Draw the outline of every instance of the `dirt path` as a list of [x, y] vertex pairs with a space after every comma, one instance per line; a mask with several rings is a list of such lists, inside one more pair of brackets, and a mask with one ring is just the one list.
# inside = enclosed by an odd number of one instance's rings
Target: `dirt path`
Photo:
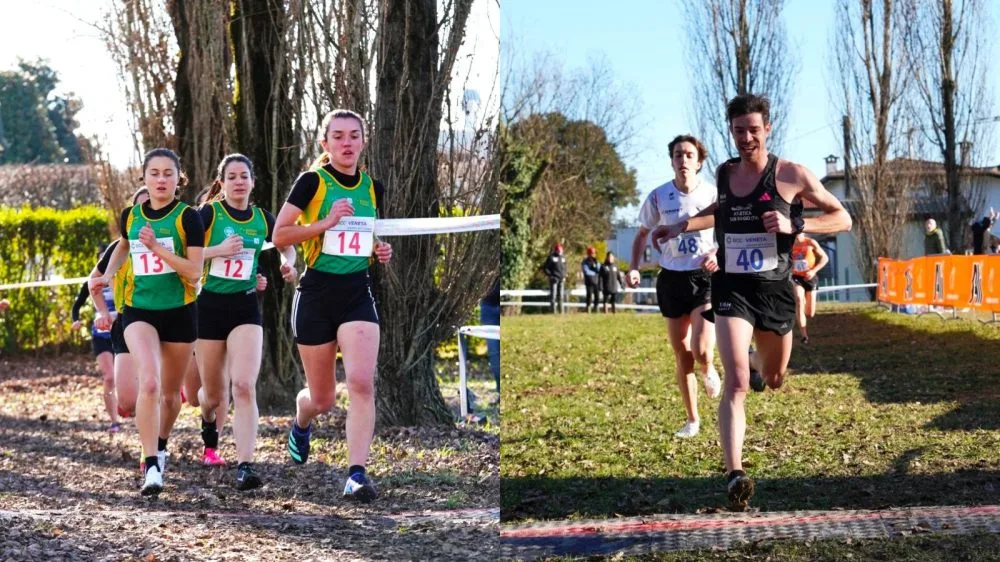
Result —
[[[499, 552], [499, 433], [474, 427], [435, 429], [394, 428], [380, 433], [374, 441], [369, 469], [379, 488], [381, 499], [369, 506], [356, 506], [340, 498], [346, 469], [343, 411], [328, 417], [316, 426], [312, 458], [299, 467], [287, 460], [284, 445], [290, 416], [265, 416], [261, 418], [257, 462], [266, 487], [246, 494], [232, 488], [236, 467], [210, 469], [199, 465], [201, 449], [197, 410], [185, 405], [170, 440], [164, 492], [155, 501], [139, 497], [138, 440], [130, 419], [119, 434], [108, 434], [100, 400], [100, 384], [90, 357], [73, 355], [60, 358], [0, 360], [0, 560], [299, 560], [495, 559]], [[235, 452], [230, 428], [225, 429], [220, 446], [221, 455], [232, 462]]]

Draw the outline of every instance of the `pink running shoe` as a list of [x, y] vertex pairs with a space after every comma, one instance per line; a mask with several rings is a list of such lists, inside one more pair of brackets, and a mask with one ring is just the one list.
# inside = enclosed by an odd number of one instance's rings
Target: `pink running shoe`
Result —
[[202, 460], [202, 464], [206, 466], [225, 466], [227, 462], [217, 455], [216, 449], [206, 447], [203, 456]]

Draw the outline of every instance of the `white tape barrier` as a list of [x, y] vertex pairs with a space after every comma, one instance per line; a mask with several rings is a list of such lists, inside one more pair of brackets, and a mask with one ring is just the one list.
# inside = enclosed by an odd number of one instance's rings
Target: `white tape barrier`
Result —
[[875, 283], [868, 284], [861, 284], [845, 285], [833, 286], [819, 287], [816, 292], [819, 293], [833, 292], [837, 291], [846, 290], [868, 288], [873, 288], [878, 285]]
[[500, 229], [500, 214], [489, 215], [458, 217], [417, 218], [401, 219], [385, 219], [377, 220], [375, 224], [375, 235], [380, 236], [398, 236], [454, 233], [496, 229]]
[[[512, 297], [539, 296], [548, 297], [550, 293], [546, 290], [539, 290], [501, 290], [501, 297]], [[627, 288], [622, 292], [626, 293], [655, 294], [655, 288], [644, 287], [642, 288]], [[565, 292], [571, 296], [586, 296], [585, 289], [573, 289]]]
[[485, 338], [489, 339], [500, 340], [500, 325], [471, 325], [459, 327], [457, 336], [460, 364], [460, 407], [461, 415], [463, 419], [468, 415], [467, 388], [466, 355], [465, 348], [463, 342], [463, 335]]
[[81, 278], [59, 279], [53, 279], [35, 282], [4, 284], [0, 284], [0, 291], [5, 290], [40, 287], [50, 287], [66, 285], [80, 284], [88, 280], [90, 277], [79, 277]]
[[[550, 303], [546, 301], [535, 301], [513, 302], [500, 302], [501, 306], [536, 307], [549, 307]], [[645, 310], [658, 311], [659, 307], [655, 305], [617, 304], [615, 309]], [[587, 303], [569, 302], [564, 302], [563, 307], [581, 308], [585, 307]]]
[[[501, 297], [548, 297], [551, 293], [546, 290], [534, 289], [536, 290], [501, 290]], [[872, 288], [878, 285], [874, 283], [868, 284], [856, 284], [818, 287], [817, 292], [822, 293], [865, 288]], [[626, 293], [655, 294], [655, 288], [647, 287], [642, 288], [627, 288], [622, 292]], [[571, 296], [586, 296], [585, 289], [573, 289], [565, 292]]]
[[[375, 227], [375, 234], [381, 236], [394, 236], [453, 233], [495, 229], [500, 229], [500, 214], [478, 216], [396, 219], [386, 219], [376, 220]], [[47, 287], [76, 284], [86, 281], [88, 277], [67, 279], [55, 279], [33, 282], [4, 284], [0, 285], [0, 290], [6, 290], [39, 287]], [[272, 243], [266, 242], [262, 250], [274, 248]]]

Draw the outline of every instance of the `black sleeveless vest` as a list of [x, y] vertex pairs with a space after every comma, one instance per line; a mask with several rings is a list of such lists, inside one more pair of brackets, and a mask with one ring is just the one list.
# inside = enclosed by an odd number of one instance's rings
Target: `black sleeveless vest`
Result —
[[[719, 174], [717, 179], [718, 197], [718, 205], [715, 214], [715, 235], [718, 248], [717, 256], [721, 271], [726, 272], [726, 233], [743, 234], [766, 233], [761, 217], [765, 212], [776, 211], [785, 216], [790, 217], [790, 203], [784, 200], [777, 191], [775, 171], [778, 158], [769, 153], [767, 165], [754, 190], [744, 197], [736, 197], [729, 188], [728, 171], [731, 165], [739, 164], [740, 158], [731, 159], [719, 168]], [[789, 280], [791, 269], [791, 252], [796, 235], [776, 233], [778, 265], [775, 269], [763, 272], [734, 274], [734, 277], [764, 281]]]

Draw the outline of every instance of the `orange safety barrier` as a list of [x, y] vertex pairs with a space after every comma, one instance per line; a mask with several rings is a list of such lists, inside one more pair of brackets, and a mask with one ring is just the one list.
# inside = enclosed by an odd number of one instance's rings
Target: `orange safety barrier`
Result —
[[908, 260], [896, 260], [879, 257], [877, 296], [879, 302], [901, 305], [929, 305], [959, 308], [970, 308], [990, 312], [1000, 312], [1000, 255], [943, 255], [919, 257]]

